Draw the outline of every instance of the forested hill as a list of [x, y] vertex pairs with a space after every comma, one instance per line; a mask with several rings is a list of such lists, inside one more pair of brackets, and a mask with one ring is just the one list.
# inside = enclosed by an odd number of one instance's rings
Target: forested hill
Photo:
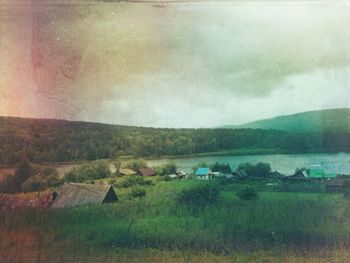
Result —
[[343, 108], [341, 109], [333, 109], [313, 111], [306, 112], [290, 115], [280, 116], [273, 118], [261, 120], [241, 125], [236, 126], [232, 125], [223, 126], [222, 128], [242, 128], [265, 129], [273, 129], [286, 131], [295, 133], [316, 132], [350, 132], [350, 108]]
[[129, 155], [145, 157], [149, 156], [180, 155], [222, 151], [258, 149], [274, 150], [279, 152], [340, 151], [350, 151], [350, 133], [329, 133], [291, 134], [283, 131], [251, 129], [167, 129], [135, 127], [71, 121], [0, 117], [0, 165], [16, 164], [23, 156], [23, 152], [33, 162], [57, 162], [79, 160], [90, 160]]

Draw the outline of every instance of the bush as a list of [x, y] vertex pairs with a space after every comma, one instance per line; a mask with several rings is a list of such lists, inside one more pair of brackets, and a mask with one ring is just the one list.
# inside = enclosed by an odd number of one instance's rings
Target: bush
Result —
[[111, 185], [115, 185], [116, 184], [116, 180], [114, 177], [113, 179], [111, 179], [107, 182]]
[[220, 192], [218, 188], [212, 184], [208, 183], [204, 184], [198, 185], [192, 188], [183, 190], [179, 195], [178, 198], [178, 202], [183, 203], [181, 204], [186, 203], [187, 205], [194, 206], [205, 206], [209, 204], [214, 203], [218, 200], [218, 197]]
[[271, 167], [269, 163], [263, 163], [262, 162], [258, 163], [255, 167], [254, 172], [254, 176], [259, 177], [268, 177], [271, 171]]
[[131, 195], [130, 193], [131, 197], [135, 198], [139, 198], [141, 199], [146, 196], [146, 190], [142, 188], [138, 187], [137, 187], [133, 189], [132, 188]]
[[21, 186], [23, 192], [30, 192], [41, 191], [47, 188], [47, 182], [44, 177], [36, 175], [37, 176], [32, 176], [27, 179]]
[[173, 162], [169, 162], [156, 168], [157, 174], [163, 176], [176, 173], [177, 165]]
[[131, 187], [137, 185], [153, 185], [153, 182], [150, 180], [145, 180], [143, 177], [139, 176], [132, 176], [128, 177], [117, 185], [120, 187], [126, 188]]
[[73, 168], [73, 169], [64, 175], [64, 181], [71, 182], [82, 182], [90, 180], [101, 179], [106, 178], [111, 176], [111, 173], [109, 167], [107, 163], [103, 161], [96, 161], [91, 163], [82, 166]]
[[269, 163], [263, 163], [261, 162], [255, 165], [248, 163], [244, 163], [239, 165], [237, 170], [242, 170], [250, 177], [268, 177], [271, 171], [271, 167]]
[[258, 193], [254, 188], [250, 187], [247, 187], [243, 189], [238, 192], [237, 191], [237, 195], [240, 199], [249, 200], [257, 199], [258, 197]]
[[172, 181], [172, 178], [170, 176], [166, 175], [165, 177], [164, 175], [164, 181]]
[[46, 179], [48, 187], [58, 187], [61, 183], [60, 178], [59, 180], [58, 176], [54, 175], [50, 175], [46, 177]]
[[225, 174], [226, 173], [230, 174], [231, 172], [232, 174], [232, 170], [229, 164], [221, 164], [217, 162], [215, 164], [210, 167], [212, 172], [220, 172]]
[[138, 160], [134, 160], [127, 163], [125, 167], [132, 170], [137, 171], [142, 168], [146, 168], [147, 166], [147, 162], [146, 164], [145, 160], [141, 159], [136, 159]]

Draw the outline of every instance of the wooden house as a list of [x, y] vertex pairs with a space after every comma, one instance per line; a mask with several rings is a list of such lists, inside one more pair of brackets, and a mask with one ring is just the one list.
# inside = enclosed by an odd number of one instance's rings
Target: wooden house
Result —
[[98, 184], [92, 184], [70, 183], [64, 183], [60, 190], [57, 197], [52, 205], [53, 208], [60, 208], [91, 204], [101, 204], [114, 202], [118, 200], [116, 193], [110, 185]]
[[214, 177], [213, 176], [212, 173], [210, 169], [205, 167], [202, 167], [198, 168], [195, 174], [197, 179], [210, 180]]

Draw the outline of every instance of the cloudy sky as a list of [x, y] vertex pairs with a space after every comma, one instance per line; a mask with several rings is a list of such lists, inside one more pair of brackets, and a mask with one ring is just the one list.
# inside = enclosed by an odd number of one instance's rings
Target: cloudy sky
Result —
[[275, 1], [154, 3], [101, 3], [85, 1], [66, 2], [31, 0], [0, 0], [0, 115], [93, 121], [118, 124], [163, 127], [214, 127], [227, 124], [238, 124], [279, 115], [319, 109], [350, 107], [350, 3], [346, 1]]

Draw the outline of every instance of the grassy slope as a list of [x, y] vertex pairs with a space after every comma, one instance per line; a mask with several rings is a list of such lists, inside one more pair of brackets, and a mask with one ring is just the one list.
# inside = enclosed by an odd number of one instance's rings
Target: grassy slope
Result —
[[[105, 254], [118, 258], [119, 254], [132, 252], [130, 257], [142, 257], [137, 253], [145, 253], [150, 258], [156, 257], [158, 262], [164, 262], [173, 256], [182, 262], [184, 253], [208, 253], [219, 260], [222, 253], [232, 255], [239, 251], [246, 260], [249, 254], [241, 251], [255, 251], [280, 250], [287, 254], [291, 251], [290, 257], [299, 257], [297, 251], [301, 249], [306, 251], [327, 249], [326, 251], [347, 245], [346, 241], [350, 231], [350, 202], [335, 194], [262, 192], [258, 201], [243, 201], [236, 198], [235, 191], [241, 186], [234, 184], [224, 186], [217, 204], [197, 209], [176, 202], [177, 193], [182, 189], [203, 183], [196, 180], [187, 181], [158, 182], [153, 186], [148, 186], [146, 199], [140, 200], [128, 200], [128, 194], [131, 189], [117, 189], [121, 201], [115, 204], [100, 206], [84, 207], [61, 210], [27, 211], [18, 211], [2, 216], [7, 228], [0, 228], [2, 235], [11, 231], [18, 234], [28, 231], [37, 241], [28, 246], [33, 252], [42, 250], [46, 257], [56, 258], [62, 256], [58, 251], [65, 251], [63, 262], [74, 261], [75, 257], [91, 256], [101, 257]], [[3, 243], [0, 249], [0, 256], [6, 252], [6, 247]], [[262, 252], [267, 258], [270, 253]], [[276, 253], [273, 257], [279, 258]], [[230, 259], [226, 256], [221, 259]], [[10, 241], [11, 234], [7, 236]]]
[[300, 113], [291, 115], [281, 116], [269, 119], [261, 120], [241, 125], [235, 126], [229, 125], [223, 127], [227, 128], [238, 128], [271, 129], [281, 130], [285, 131], [298, 133], [307, 132], [342, 131], [350, 131], [350, 109], [337, 109], [314, 111]]

